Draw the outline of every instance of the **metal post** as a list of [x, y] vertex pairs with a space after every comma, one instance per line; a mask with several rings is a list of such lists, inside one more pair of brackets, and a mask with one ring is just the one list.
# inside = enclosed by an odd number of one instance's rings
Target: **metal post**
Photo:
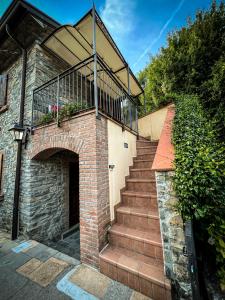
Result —
[[144, 90], [144, 110], [146, 116], [146, 95]]
[[[130, 73], [129, 64], [127, 67], [127, 74], [128, 88], [128, 95], [130, 95]], [[129, 107], [130, 121], [130, 127], [132, 130], [132, 108], [130, 98], [129, 101]]]
[[57, 82], [57, 126], [59, 127], [60, 126], [59, 121], [59, 86], [60, 80], [59, 82], [59, 77], [58, 75]]
[[93, 46], [94, 64], [94, 98], [96, 113], [96, 118], [99, 118], [98, 107], [98, 97], [97, 80], [97, 60], [96, 43], [96, 18], [95, 9], [95, 5], [93, 4], [92, 12], [93, 24]]

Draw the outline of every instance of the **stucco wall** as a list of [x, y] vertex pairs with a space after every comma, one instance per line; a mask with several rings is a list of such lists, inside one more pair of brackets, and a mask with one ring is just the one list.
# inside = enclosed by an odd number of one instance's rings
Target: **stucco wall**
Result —
[[154, 141], [155, 140], [159, 140], [163, 126], [166, 116], [168, 107], [164, 107], [164, 108], [158, 110], [145, 116], [145, 117], [140, 118], [138, 121], [139, 134], [144, 137], [149, 138]]
[[[108, 158], [109, 164], [115, 165], [114, 169], [112, 170], [109, 169], [109, 180], [110, 202], [110, 214], [111, 222], [114, 218], [114, 206], [120, 202], [120, 190], [125, 187], [125, 177], [129, 175], [129, 168], [133, 163], [133, 157], [136, 157], [136, 141], [137, 137], [132, 133], [126, 130], [123, 131], [121, 127], [112, 121], [108, 120]], [[128, 143], [128, 148], [124, 148], [124, 143]]]

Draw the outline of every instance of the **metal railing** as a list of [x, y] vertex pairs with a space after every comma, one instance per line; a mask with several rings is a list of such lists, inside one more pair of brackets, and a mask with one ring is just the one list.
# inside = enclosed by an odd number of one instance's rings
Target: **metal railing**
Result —
[[[54, 120], [59, 123], [63, 118], [71, 116], [79, 112], [96, 107], [94, 99], [94, 57], [92, 56], [75, 66], [67, 70], [51, 80], [34, 90], [33, 95], [32, 125], [36, 125], [47, 124]], [[130, 96], [112, 74], [103, 61], [97, 56], [97, 63], [96, 67], [97, 71], [97, 102], [98, 110], [135, 131], [137, 131], [137, 105], [133, 98]]]

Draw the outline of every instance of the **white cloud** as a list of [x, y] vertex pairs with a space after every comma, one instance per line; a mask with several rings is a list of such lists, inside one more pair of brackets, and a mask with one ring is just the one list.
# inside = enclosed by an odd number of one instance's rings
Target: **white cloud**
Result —
[[100, 14], [102, 19], [109, 31], [116, 40], [120, 40], [126, 37], [133, 31], [134, 27], [134, 19], [135, 21], [134, 11], [135, 5], [133, 0], [106, 0], [105, 3], [104, 7], [101, 9]]

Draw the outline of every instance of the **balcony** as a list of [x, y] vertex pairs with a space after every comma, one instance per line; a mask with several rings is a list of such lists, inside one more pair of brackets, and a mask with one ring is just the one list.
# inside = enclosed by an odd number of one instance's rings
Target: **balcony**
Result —
[[58, 28], [42, 42], [42, 46], [71, 66], [70, 68], [50, 81], [34, 90], [33, 99], [33, 108], [32, 119], [34, 125], [39, 125], [49, 123], [55, 120], [59, 126], [62, 120], [71, 116], [90, 109], [95, 109], [97, 118], [101, 114], [113, 119], [137, 132], [137, 112], [138, 96], [144, 92], [112, 38], [97, 12], [94, 6], [84, 17], [73, 26], [69, 25], [64, 25]]
[[[125, 90], [116, 78], [112, 74], [100, 57], [97, 55], [96, 69], [97, 71], [96, 82], [94, 76], [94, 56], [92, 56], [81, 62], [62, 73], [58, 76], [34, 90], [33, 97], [33, 101], [32, 124], [35, 126], [47, 124], [53, 121], [56, 121], [58, 125], [64, 118], [69, 118], [74, 115], [87, 110], [95, 108], [101, 113], [107, 116], [137, 132], [137, 100], [131, 97]], [[95, 88], [95, 81], [97, 88], [97, 102], [96, 104], [94, 98]]]

